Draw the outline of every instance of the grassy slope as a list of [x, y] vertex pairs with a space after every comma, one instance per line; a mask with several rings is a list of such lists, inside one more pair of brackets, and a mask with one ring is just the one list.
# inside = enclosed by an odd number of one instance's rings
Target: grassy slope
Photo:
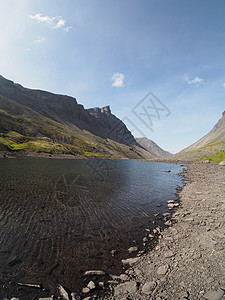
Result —
[[17, 151], [27, 149], [37, 152], [42, 152], [62, 154], [72, 154], [87, 157], [115, 157], [142, 158], [146, 157], [146, 153], [142, 154], [139, 150], [115, 142], [111, 140], [105, 140], [86, 132], [82, 132], [79, 128], [72, 128], [68, 125], [55, 122], [41, 115], [26, 107], [4, 97], [0, 96], [0, 149], [6, 148], [12, 151]]
[[169, 158], [171, 160], [179, 160], [196, 161], [208, 160], [212, 161], [219, 162], [225, 159], [225, 141], [220, 141], [216, 140], [204, 146], [199, 148], [196, 150], [186, 151], [182, 151], [176, 154]]

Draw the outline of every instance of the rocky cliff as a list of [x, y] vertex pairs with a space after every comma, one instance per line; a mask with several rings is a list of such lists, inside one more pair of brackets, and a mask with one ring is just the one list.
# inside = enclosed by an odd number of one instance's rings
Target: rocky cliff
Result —
[[[109, 106], [98, 108], [85, 109], [75, 98], [68, 96], [55, 94], [40, 90], [34, 90], [22, 87], [22, 86], [0, 76], [0, 143], [8, 147], [13, 150], [18, 149], [23, 149], [27, 147], [36, 148], [38, 142], [42, 139], [42, 145], [44, 137], [48, 139], [47, 144], [44, 149], [50, 147], [50, 143], [60, 143], [63, 152], [79, 153], [89, 155], [93, 153], [101, 155], [118, 155], [123, 157], [138, 158], [152, 158], [152, 156], [138, 144], [131, 133], [122, 121], [112, 114]], [[22, 135], [22, 137], [15, 139], [15, 133]], [[18, 139], [23, 141], [23, 145], [18, 143]], [[36, 142], [35, 146], [30, 144]], [[12, 137], [11, 132], [14, 132]], [[4, 136], [8, 134], [11, 136]]]
[[98, 108], [85, 109], [82, 105], [77, 103], [76, 99], [72, 97], [63, 95], [59, 95], [44, 91], [38, 90], [34, 90], [25, 88], [20, 85], [15, 83], [0, 76], [0, 95], [5, 96], [6, 98], [14, 100], [18, 103], [26, 106], [37, 112], [43, 116], [58, 122], [61, 123], [67, 123], [75, 125], [81, 130], [85, 130], [103, 138], [110, 138], [121, 143], [129, 145], [130, 144], [135, 145], [137, 144], [134, 138], [123, 122], [119, 120], [116, 116], [112, 114], [109, 106]]

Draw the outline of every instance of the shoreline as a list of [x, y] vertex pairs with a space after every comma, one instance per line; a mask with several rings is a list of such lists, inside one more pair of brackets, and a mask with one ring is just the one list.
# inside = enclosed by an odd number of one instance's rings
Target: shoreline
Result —
[[150, 241], [156, 241], [153, 248], [147, 245], [145, 253], [137, 257], [132, 261], [130, 267], [125, 269], [123, 273], [118, 276], [108, 275], [113, 279], [102, 283], [102, 292], [91, 290], [91, 293], [83, 293], [81, 299], [109, 299], [118, 300], [133, 299], [174, 300], [179, 299], [183, 300], [206, 299], [210, 300], [221, 299], [225, 299], [225, 265], [222, 264], [225, 260], [225, 251], [224, 247], [225, 237], [225, 223], [224, 219], [225, 211], [225, 166], [221, 166], [216, 163], [208, 163], [197, 162], [188, 164], [179, 175], [182, 176], [183, 185], [178, 188], [173, 201], [180, 204], [172, 210], [169, 216], [165, 214], [164, 219], [165, 226], [158, 233], [147, 232], [154, 237]]
[[193, 161], [175, 160], [170, 160], [166, 158], [160, 158], [160, 157], [153, 159], [143, 159], [139, 158], [135, 159], [136, 158], [119, 157], [115, 158], [111, 157], [90, 157], [78, 155], [68, 154], [53, 154], [45, 152], [41, 152], [39, 153], [29, 150], [22, 150], [17, 152], [13, 151], [5, 150], [0, 150], [0, 158], [7, 158], [12, 159], [18, 157], [35, 157], [39, 158], [58, 159], [108, 159], [131, 160], [133, 160], [151, 162], [171, 163], [178, 164], [186, 164], [193, 163]]
[[180, 205], [170, 217], [171, 224], [160, 233], [156, 247], [152, 250], [141, 256], [130, 268], [125, 271], [126, 281], [119, 278], [110, 286], [111, 292], [105, 295], [102, 299], [124, 300], [125, 299], [154, 299], [158, 300], [193, 299], [206, 299], [210, 300], [221, 299], [225, 299], [225, 249], [224, 245], [225, 239], [225, 222], [224, 218], [225, 210], [225, 167], [215, 163], [208, 164], [196, 162], [188, 165], [188, 169], [185, 172], [184, 180], [188, 180], [179, 193], [179, 201]]

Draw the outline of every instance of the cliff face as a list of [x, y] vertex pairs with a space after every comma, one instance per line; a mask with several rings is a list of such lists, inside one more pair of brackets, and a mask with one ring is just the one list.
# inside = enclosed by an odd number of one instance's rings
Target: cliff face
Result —
[[59, 95], [44, 91], [38, 90], [33, 90], [25, 88], [20, 85], [15, 83], [0, 76], [0, 95], [12, 100], [14, 100], [18, 103], [30, 108], [41, 115], [55, 121], [64, 124], [74, 125], [80, 129], [85, 130], [93, 134], [103, 138], [109, 138], [120, 143], [128, 145], [138, 145], [130, 132], [126, 127], [124, 123], [111, 113], [110, 107], [106, 106], [102, 108], [97, 108], [85, 109], [82, 105], [78, 104], [75, 98], [63, 95]]

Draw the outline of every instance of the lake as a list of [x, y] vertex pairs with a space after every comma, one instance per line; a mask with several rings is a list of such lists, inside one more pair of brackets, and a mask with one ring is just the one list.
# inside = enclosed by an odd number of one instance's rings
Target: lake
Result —
[[[146, 229], [151, 230], [159, 225], [163, 225], [161, 217], [167, 210], [167, 201], [175, 198], [177, 188], [182, 186], [182, 177], [177, 175], [185, 168], [179, 164], [148, 162], [129, 160], [102, 160], [98, 159], [76, 160], [64, 160], [24, 157], [12, 159], [0, 159], [0, 269], [1, 297], [23, 296], [24, 292], [33, 297], [38, 292], [31, 289], [22, 288], [18, 289], [17, 282], [41, 284], [53, 294], [57, 285], [61, 284], [70, 290], [78, 292], [84, 287], [84, 272], [93, 269], [102, 270], [111, 274], [118, 274], [124, 270], [120, 260], [131, 256], [126, 249], [132, 246], [139, 246], [139, 251], [143, 249], [142, 240], [146, 235]], [[172, 172], [164, 172], [167, 168]]]

